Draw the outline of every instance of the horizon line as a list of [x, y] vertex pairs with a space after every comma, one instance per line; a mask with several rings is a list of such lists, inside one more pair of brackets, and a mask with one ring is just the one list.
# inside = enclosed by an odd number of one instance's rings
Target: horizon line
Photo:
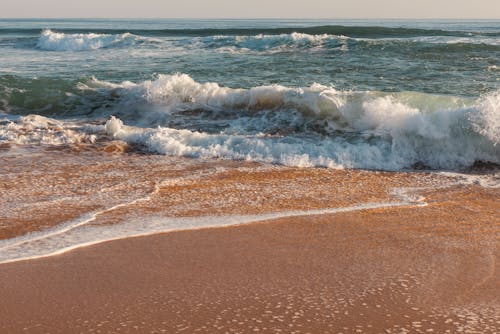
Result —
[[47, 19], [60, 19], [73, 20], [84, 19], [107, 20], [470, 20], [496, 20], [500, 21], [500, 17], [496, 18], [492, 17], [470, 18], [444, 17], [424, 17], [420, 18], [414, 17], [317, 17], [313, 18], [305, 17], [300, 18], [294, 17], [4, 17], [0, 16], [0, 19], [15, 20], [30, 19], [34, 20]]

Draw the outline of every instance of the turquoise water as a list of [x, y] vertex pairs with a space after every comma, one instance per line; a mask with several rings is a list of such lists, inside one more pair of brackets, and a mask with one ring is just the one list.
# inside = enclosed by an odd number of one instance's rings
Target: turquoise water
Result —
[[103, 138], [114, 138], [141, 145], [149, 152], [203, 158], [243, 159], [299, 166], [347, 167], [397, 170], [421, 166], [440, 169], [465, 168], [480, 161], [500, 164], [500, 21], [390, 21], [338, 20], [332, 21], [274, 20], [0, 20], [0, 134], [0, 141], [18, 145], [51, 145]]

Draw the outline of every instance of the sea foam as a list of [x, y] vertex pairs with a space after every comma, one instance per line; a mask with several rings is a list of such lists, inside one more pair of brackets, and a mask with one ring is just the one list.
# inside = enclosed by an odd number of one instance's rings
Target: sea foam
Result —
[[113, 47], [118, 46], [129, 46], [134, 45], [137, 41], [141, 40], [141, 37], [128, 33], [114, 35], [89, 33], [85, 34], [69, 34], [54, 32], [49, 29], [47, 29], [42, 31], [38, 41], [37, 46], [40, 49], [50, 51], [82, 51]]
[[[85, 215], [75, 220], [41, 232], [36, 232], [12, 239], [0, 240], [0, 264], [47, 257], [62, 254], [72, 250], [109, 241], [176, 231], [223, 227], [228, 226], [243, 225], [256, 222], [294, 217], [330, 214], [385, 208], [412, 206], [424, 206], [428, 205], [421, 199], [403, 198], [399, 201], [374, 203], [366, 203], [349, 207], [329, 208], [305, 211], [290, 211], [267, 213], [256, 215], [209, 216], [195, 217], [143, 217], [137, 220], [131, 220], [113, 225], [92, 225], [99, 215], [121, 206], [121, 204], [103, 211]], [[124, 203], [125, 206], [131, 203]]]
[[[500, 91], [476, 100], [419, 93], [343, 92], [333, 88], [316, 84], [302, 88], [289, 88], [277, 85], [256, 87], [249, 89], [233, 89], [213, 83], [199, 83], [186, 75], [160, 75], [157, 79], [136, 84], [129, 82], [118, 84], [94, 82], [101, 89], [105, 88], [124, 98], [123, 107], [117, 107], [115, 115], [127, 121], [128, 126], [113, 116], [106, 125], [107, 133], [113, 137], [144, 146], [150, 151], [165, 154], [209, 158], [239, 159], [277, 163], [296, 166], [346, 167], [397, 170], [418, 165], [441, 169], [467, 168], [477, 161], [500, 163], [498, 112]], [[220, 131], [203, 130], [199, 121], [201, 116], [207, 125], [223, 123]], [[126, 109], [135, 100], [151, 107], [137, 112], [136, 108]], [[177, 128], [166, 126], [174, 119]]]
[[[77, 89], [81, 91], [80, 97], [86, 99], [79, 104], [85, 107], [85, 115], [107, 120], [106, 126], [98, 129], [90, 129], [68, 122], [48, 121], [31, 116], [0, 125], [0, 139], [5, 142], [52, 144], [79, 142], [92, 142], [98, 135], [106, 135], [141, 147], [147, 151], [161, 154], [202, 158], [214, 158], [256, 161], [306, 167], [357, 168], [392, 170], [423, 168], [454, 170], [468, 168], [478, 161], [500, 164], [500, 131], [499, 122], [500, 90], [478, 98], [470, 98], [410, 92], [342, 91], [330, 86], [315, 84], [308, 87], [288, 87], [280, 85], [257, 86], [248, 89], [224, 87], [214, 82], [199, 83], [186, 74], [158, 75], [156, 79], [135, 83], [130, 81], [115, 83], [93, 79], [80, 83]], [[100, 105], [88, 113], [88, 106]]]
[[31, 145], [35, 144], [50, 145], [63, 145], [83, 143], [94, 143], [97, 137], [92, 133], [95, 130], [88, 126], [81, 127], [71, 123], [56, 120], [38, 115], [28, 115], [20, 117], [12, 117], [3, 121], [0, 118], [0, 143], [9, 143], [21, 145]]

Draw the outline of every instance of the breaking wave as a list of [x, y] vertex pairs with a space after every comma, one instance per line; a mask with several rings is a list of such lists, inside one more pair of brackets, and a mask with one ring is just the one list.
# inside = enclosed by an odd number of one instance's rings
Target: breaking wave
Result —
[[38, 115], [28, 115], [20, 117], [0, 118], [0, 144], [5, 143], [21, 145], [66, 145], [86, 143], [90, 144], [95, 143], [97, 136], [91, 132], [99, 127], [85, 126], [75, 126], [75, 124], [60, 121]]
[[[284, 51], [302, 49], [323, 49], [327, 50], [339, 48], [347, 51], [347, 41], [351, 44], [369, 48], [375, 45], [393, 45], [397, 47], [407, 43], [413, 47], [452, 48], [458, 50], [483, 49], [497, 51], [500, 46], [500, 35], [484, 33], [458, 32], [439, 30], [407, 29], [401, 28], [373, 28], [373, 32], [365, 27], [327, 26], [329, 27], [308, 27], [261, 29], [200, 29], [145, 31], [104, 30], [99, 32], [80, 31], [74, 29], [67, 32], [55, 32], [49, 29], [43, 30], [40, 35], [36, 44], [37, 48], [48, 51], [85, 51], [117, 47], [128, 47], [151, 42], [161, 44], [168, 49], [182, 47], [189, 49], [203, 48], [231, 52], [239, 52], [252, 51], [260, 52], [273, 51]], [[26, 42], [21, 39], [19, 43], [22, 44]]]
[[0, 141], [20, 143], [49, 143], [94, 142], [97, 136], [108, 136], [155, 153], [203, 158], [220, 158], [267, 162], [296, 166], [323, 166], [337, 168], [359, 168], [397, 170], [418, 167], [453, 170], [466, 168], [479, 161], [500, 164], [500, 90], [478, 98], [470, 98], [412, 92], [340, 91], [333, 87], [316, 84], [306, 87], [293, 88], [280, 85], [260, 86], [247, 89], [232, 89], [213, 82], [199, 83], [186, 74], [158, 75], [156, 79], [135, 83], [130, 81], [115, 83], [93, 79], [78, 83], [68, 98], [79, 98], [76, 110], [71, 117], [78, 120], [80, 113], [87, 123], [107, 119], [105, 127], [83, 127], [35, 116], [26, 117], [0, 124]]
[[42, 31], [36, 46], [40, 49], [48, 51], [83, 51], [120, 46], [131, 46], [144, 39], [144, 38], [129, 33], [117, 34], [118, 35], [89, 33], [70, 34], [60, 33], [47, 29]]
[[112, 118], [105, 124], [108, 135], [142, 146], [153, 152], [198, 157], [212, 157], [261, 161], [300, 166], [346, 167], [397, 170], [418, 165], [440, 169], [455, 169], [470, 166], [479, 160], [500, 164], [500, 91], [475, 99], [410, 92], [392, 93], [339, 91], [332, 87], [315, 84], [309, 87], [291, 88], [278, 85], [256, 87], [249, 89], [233, 89], [213, 83], [198, 83], [186, 74], [160, 75], [156, 79], [138, 83], [127, 82], [116, 84], [94, 80], [90, 86], [81, 88], [110, 92], [120, 100], [112, 114], [122, 119]]
[[[300, 26], [275, 27], [235, 28], [198, 28], [164, 29], [126, 29], [128, 30], [110, 28], [104, 29], [93, 29], [65, 28], [57, 29], [61, 32], [67, 34], [84, 34], [88, 33], [99, 34], [123, 34], [128, 32], [135, 35], [152, 36], [204, 36], [227, 35], [244, 35], [249, 36], [262, 34], [267, 35], [290, 34], [294, 32], [312, 35], [320, 35], [324, 34], [337, 35], [343, 35], [353, 37], [375, 38], [394, 37], [439, 36], [460, 36], [464, 37], [473, 36], [483, 36], [500, 37], [500, 32], [496, 31], [471, 31], [415, 28], [405, 27], [372, 26], [366, 25], [355, 26], [351, 25], [332, 25], [304, 26]], [[25, 28], [21, 29], [11, 28], [1, 28], [0, 34], [35, 34], [39, 33], [39, 29], [35, 29]]]

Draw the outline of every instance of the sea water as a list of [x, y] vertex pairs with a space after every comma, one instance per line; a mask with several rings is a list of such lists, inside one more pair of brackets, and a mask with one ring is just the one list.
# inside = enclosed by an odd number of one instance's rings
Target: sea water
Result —
[[418, 168], [460, 170], [481, 162], [500, 164], [500, 21], [290, 20], [71, 20], [1, 19], [0, 24], [0, 143], [12, 145], [68, 145], [105, 139], [119, 139], [138, 146], [146, 152], [201, 158], [237, 159], [300, 166], [397, 170]]

